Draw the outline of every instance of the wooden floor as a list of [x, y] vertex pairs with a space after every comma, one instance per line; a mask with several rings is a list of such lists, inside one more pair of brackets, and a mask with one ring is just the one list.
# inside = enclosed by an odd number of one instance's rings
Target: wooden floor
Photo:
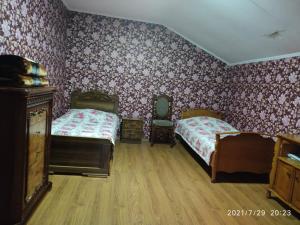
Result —
[[[146, 142], [142, 144], [117, 144], [114, 154], [110, 178], [93, 178], [77, 176], [54, 175], [50, 177], [53, 183], [53, 188], [46, 196], [29, 221], [28, 225], [143, 225], [187, 225], [242, 224], [279, 225], [300, 224], [299, 220], [293, 216], [270, 216], [271, 210], [284, 209], [276, 200], [266, 199], [265, 194], [266, 184], [220, 183], [212, 184], [208, 175], [180, 144], [171, 149], [166, 145], [156, 145], [152, 147]], [[236, 217], [228, 216], [228, 210], [265, 210], [266, 216], [242, 216]]]

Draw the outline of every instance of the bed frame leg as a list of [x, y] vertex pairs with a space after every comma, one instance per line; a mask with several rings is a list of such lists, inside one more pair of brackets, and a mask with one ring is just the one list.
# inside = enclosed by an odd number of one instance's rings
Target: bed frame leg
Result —
[[217, 180], [216, 175], [217, 177], [217, 172], [215, 168], [213, 166], [212, 169], [212, 173], [211, 177], [212, 175], [211, 180], [212, 183], [216, 183]]
[[268, 198], [268, 199], [272, 197], [271, 195], [271, 191], [269, 190], [267, 190], [266, 194], [266, 198]]

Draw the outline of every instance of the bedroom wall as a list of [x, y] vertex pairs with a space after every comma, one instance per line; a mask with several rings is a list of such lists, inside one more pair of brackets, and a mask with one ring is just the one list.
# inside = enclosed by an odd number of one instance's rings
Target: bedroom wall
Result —
[[300, 134], [300, 57], [296, 57], [278, 60], [234, 66], [227, 68], [227, 82], [225, 90], [228, 99], [226, 117], [230, 123], [239, 129], [250, 131], [257, 131], [270, 134], [287, 133], [285, 132]]
[[300, 133], [300, 57], [227, 67], [221, 62], [167, 29], [163, 26], [67, 11], [64, 5], [58, 0], [29, 1], [13, 0], [5, 0], [0, 2], [0, 54], [15, 54], [27, 57], [46, 65], [51, 85], [56, 86], [58, 90], [54, 100], [54, 117], [61, 115], [68, 107], [70, 94], [76, 87], [84, 90], [97, 89], [119, 94], [120, 100], [120, 115], [127, 117], [141, 117], [146, 120], [145, 133], [148, 134], [149, 129], [148, 125], [151, 117], [151, 102], [153, 94], [166, 93], [174, 97], [174, 119], [179, 117], [181, 111], [188, 108], [204, 107], [222, 111], [226, 114], [226, 120], [239, 129], [243, 130], [265, 132], [272, 134], [288, 132]]
[[60, 115], [67, 109], [67, 103], [64, 96], [65, 73], [66, 43], [66, 30], [67, 10], [60, 0], [47, 0], [39, 1], [29, 0], [25, 1], [17, 0], [1, 0], [0, 15], [0, 54], [14, 54], [29, 58], [45, 65], [47, 69], [50, 85], [56, 86], [57, 90], [54, 100], [54, 108], [53, 113], [55, 117]]
[[65, 96], [69, 96], [72, 90], [79, 88], [85, 90], [96, 89], [118, 94], [120, 101], [119, 114], [124, 117], [138, 117], [146, 119], [145, 134], [149, 134], [149, 123], [152, 112], [152, 95], [162, 93], [173, 96], [174, 100], [173, 110], [174, 114], [173, 118], [178, 118], [181, 111], [188, 108], [200, 107], [212, 108], [216, 110], [223, 110], [225, 106], [221, 95], [223, 79], [225, 68], [223, 63], [203, 51], [163, 26], [93, 15], [74, 12], [70, 12], [67, 31], [68, 39], [68, 51], [66, 63], [68, 79]]

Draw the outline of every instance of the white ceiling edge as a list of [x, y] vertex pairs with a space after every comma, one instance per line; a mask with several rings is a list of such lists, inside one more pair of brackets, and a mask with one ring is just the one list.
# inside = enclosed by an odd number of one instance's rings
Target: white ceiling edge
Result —
[[294, 52], [296, 53], [285, 54], [276, 56], [261, 58], [248, 60], [234, 63], [232, 63], [226, 64], [229, 66], [241, 65], [245, 64], [256, 63], [268, 61], [278, 60], [288, 58], [296, 57], [300, 57], [300, 52]]
[[69, 6], [66, 2], [66, 0], [61, 0], [65, 5], [68, 10], [72, 12], [84, 13], [92, 15], [97, 15], [101, 16], [114, 18], [118, 19], [129, 20], [135, 22], [141, 22], [150, 24], [159, 25], [161, 25], [156, 22], [150, 21], [149, 21], [138, 19], [127, 18], [125, 17], [112, 15], [108, 13], [98, 13], [92, 12], [88, 10], [84, 10], [80, 9], [80, 10]]
[[67, 9], [70, 9], [70, 7], [67, 2], [66, 0], [61, 0], [62, 3], [63, 1], [63, 3]]
[[86, 10], [80, 10], [69, 6], [66, 0], [61, 0], [68, 10], [71, 11], [82, 13], [87, 13], [87, 14], [103, 16], [120, 19], [129, 20], [139, 22], [147, 23], [157, 25], [161, 25], [165, 27], [171, 31], [175, 33], [189, 42], [199, 48], [206, 52], [210, 55], [221, 61], [226, 64], [226, 66], [230, 67], [232, 66], [239, 65], [269, 61], [282, 59], [287, 58], [296, 57], [300, 56], [300, 52], [297, 52], [293, 53], [274, 56], [261, 58], [253, 59], [249, 60], [230, 63], [218, 56], [214, 53], [201, 46], [194, 41], [189, 38], [186, 37], [172, 28], [167, 25], [163, 24], [159, 24], [159, 23], [147, 20], [134, 19], [126, 17], [117, 16], [105, 13], [97, 13]]

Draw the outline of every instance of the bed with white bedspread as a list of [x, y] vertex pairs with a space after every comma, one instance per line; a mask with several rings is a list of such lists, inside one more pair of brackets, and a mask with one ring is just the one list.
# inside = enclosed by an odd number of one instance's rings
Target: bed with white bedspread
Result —
[[80, 137], [92, 138], [107, 139], [113, 144], [115, 144], [116, 137], [120, 122], [117, 115], [113, 113], [105, 112], [93, 109], [70, 109], [67, 113], [53, 121], [52, 124], [51, 135], [61, 136]]
[[[179, 134], [189, 145], [209, 166], [210, 162], [211, 156], [215, 149], [216, 141], [216, 133], [229, 132], [238, 132], [238, 130], [233, 127], [229, 124], [219, 119], [205, 116], [201, 116], [199, 117], [195, 117], [179, 120], [176, 126], [175, 133]], [[224, 138], [227, 135], [223, 135]]]
[[49, 168], [50, 172], [61, 173], [71, 173], [94, 176], [100, 176], [107, 177], [110, 173], [110, 163], [113, 157], [113, 153], [120, 121], [117, 115], [118, 107], [118, 96], [98, 91], [93, 91], [83, 92], [76, 90], [71, 95], [71, 99], [70, 110], [65, 114], [52, 122], [51, 135], [51, 140], [50, 163]]
[[181, 120], [177, 121], [175, 132], [183, 141], [187, 143], [190, 148], [206, 162], [211, 168], [211, 181], [214, 182], [216, 181], [217, 172], [226, 172], [230, 173], [237, 172], [249, 172], [262, 174], [269, 173], [271, 168], [274, 147], [275, 143], [273, 139], [262, 134], [251, 132], [240, 132], [229, 124], [222, 120], [221, 121], [222, 115], [219, 113], [211, 110], [203, 109], [193, 109], [182, 112]]

